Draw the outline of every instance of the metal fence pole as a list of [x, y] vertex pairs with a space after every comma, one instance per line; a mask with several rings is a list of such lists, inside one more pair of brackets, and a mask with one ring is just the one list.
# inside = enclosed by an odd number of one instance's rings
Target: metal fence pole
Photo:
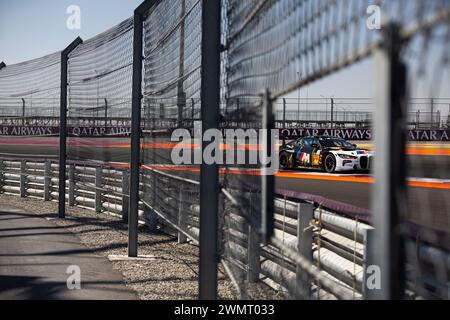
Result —
[[22, 160], [20, 164], [20, 197], [26, 197], [26, 185], [27, 181], [26, 172], [26, 160]]
[[104, 98], [105, 107], [104, 118], [104, 125], [106, 135], [108, 133], [106, 132], [108, 125], [107, 127], [108, 113], [108, 102], [107, 98]]
[[99, 214], [102, 210], [102, 179], [103, 171], [102, 167], [96, 167], [95, 170], [95, 211]]
[[144, 208], [143, 208], [145, 223], [149, 230], [154, 232], [158, 230], [159, 218], [154, 209], [147, 207], [144, 203]]
[[133, 58], [132, 93], [132, 108], [131, 131], [131, 148], [130, 171], [129, 206], [128, 229], [128, 256], [133, 257], [137, 257], [138, 253], [138, 215], [139, 207], [140, 155], [141, 121], [142, 78], [143, 42], [143, 26], [144, 14], [154, 5], [159, 1], [157, 0], [146, 0], [134, 11]]
[[50, 196], [51, 176], [51, 161], [47, 160], [44, 164], [44, 193], [43, 197], [44, 201], [48, 201], [50, 200]]
[[263, 151], [263, 155], [266, 159], [263, 159], [261, 183], [261, 225], [262, 243], [265, 244], [269, 243], [274, 231], [274, 195], [275, 179], [274, 175], [267, 170], [270, 165], [269, 161], [270, 157], [273, 157], [275, 150], [272, 150], [272, 145], [271, 138], [272, 133], [271, 131], [274, 127], [273, 105], [270, 96], [270, 92], [266, 89], [264, 96], [262, 118], [262, 125], [264, 130], [262, 145], [268, 149]]
[[330, 102], [331, 104], [330, 109], [331, 107], [331, 111], [330, 126], [330, 128], [333, 128], [334, 124], [334, 100], [332, 97]]
[[61, 56], [61, 71], [60, 94], [60, 125], [59, 130], [60, 130], [59, 153], [59, 186], [58, 209], [58, 218], [65, 218], [65, 209], [66, 165], [66, 148], [67, 126], [67, 102], [68, 70], [68, 56], [72, 50], [74, 50], [78, 45], [82, 43], [82, 39], [78, 36], [67, 48], [62, 51]]
[[374, 257], [370, 260], [380, 268], [381, 276], [381, 289], [368, 290], [368, 297], [378, 299], [399, 299], [403, 297], [404, 291], [404, 253], [402, 239], [400, 234], [399, 225], [405, 212], [406, 202], [405, 159], [405, 141], [406, 132], [405, 127], [406, 89], [406, 67], [401, 61], [400, 56], [401, 42], [399, 38], [399, 27], [391, 24], [387, 29], [385, 45], [375, 52], [376, 70], [376, 99], [374, 129], [376, 160], [374, 166], [374, 175], [375, 183], [372, 192], [372, 214], [376, 242], [369, 244], [377, 247], [370, 250]]
[[[199, 261], [199, 299], [217, 299], [217, 279], [218, 251], [217, 245], [218, 239], [218, 219], [219, 177], [217, 164], [206, 164], [202, 161], [200, 175], [200, 217], [199, 244], [200, 248]], [[221, 33], [220, 29], [221, 21], [221, 1], [214, 1], [202, 0], [202, 34], [201, 57], [201, 110], [202, 128], [203, 134], [206, 130], [219, 128], [220, 100], [220, 51], [221, 45], [220, 41]], [[202, 155], [207, 143], [203, 142], [202, 147]]]
[[142, 14], [136, 9], [134, 16], [134, 31], [133, 54], [133, 67], [132, 100], [132, 113], [131, 136], [131, 149], [130, 172], [130, 195], [129, 199], [130, 203], [128, 222], [129, 226], [128, 245], [128, 255], [131, 257], [137, 257], [138, 225], [139, 195], [139, 182], [140, 160], [141, 106], [142, 90], [141, 86], [142, 76], [143, 22]]
[[72, 163], [71, 165], [70, 163], [69, 168], [69, 206], [74, 206], [75, 204], [75, 167]]
[[[178, 221], [178, 225], [182, 230], [187, 231], [187, 207], [185, 204], [185, 198], [186, 198], [183, 187], [181, 186], [180, 185], [179, 192], [179, 196]], [[184, 243], [188, 240], [185, 234], [179, 231], [178, 232], [178, 243]]]
[[[302, 256], [312, 263], [313, 261], [313, 253], [312, 248], [313, 234], [311, 226], [310, 228], [310, 223], [313, 219], [314, 215], [314, 206], [310, 203], [300, 203], [297, 207], [297, 250]], [[296, 277], [297, 291], [296, 289], [297, 299], [309, 299], [311, 296], [311, 278], [306, 271], [297, 266], [296, 269]]]
[[178, 117], [178, 126], [182, 128], [183, 120], [183, 115], [186, 105], [186, 94], [183, 89], [184, 78], [183, 76], [184, 72], [185, 46], [184, 42], [185, 34], [185, 22], [184, 17], [186, 13], [186, 7], [185, 0], [181, 0], [180, 20], [179, 51], [180, 54], [179, 59], [179, 79], [177, 85], [177, 95]]
[[122, 173], [122, 218], [123, 222], [128, 222], [129, 206], [129, 176], [128, 172], [124, 170]]
[[[259, 231], [259, 226], [255, 226], [250, 223], [248, 225], [248, 250], [247, 254], [248, 260], [248, 265], [247, 280], [250, 282], [258, 282], [259, 278], [261, 266], [260, 256], [261, 252]], [[251, 191], [250, 196], [250, 204], [249, 206], [250, 210], [249, 214], [251, 217], [255, 217], [254, 211], [252, 209], [255, 204], [255, 195]]]
[[25, 124], [25, 117], [26, 103], [24, 98], [20, 99], [22, 100], [22, 119], [21, 121], [23, 127]]
[[3, 193], [4, 177], [4, 171], [5, 169], [4, 160], [0, 160], [0, 193]]
[[195, 102], [194, 98], [191, 98], [191, 114], [192, 126], [194, 126], [195, 116]]
[[432, 97], [430, 100], [430, 122], [429, 129], [432, 129], [434, 126], [434, 100]]
[[363, 266], [363, 280], [362, 289], [363, 297], [366, 299], [370, 298], [370, 293], [368, 292], [367, 283], [368, 275], [369, 277], [368, 270], [369, 272], [368, 267], [373, 264], [372, 257], [373, 259], [374, 253], [370, 251], [373, 250], [375, 246], [371, 245], [375, 242], [374, 233], [374, 229], [366, 229], [364, 235], [363, 243], [364, 243]]

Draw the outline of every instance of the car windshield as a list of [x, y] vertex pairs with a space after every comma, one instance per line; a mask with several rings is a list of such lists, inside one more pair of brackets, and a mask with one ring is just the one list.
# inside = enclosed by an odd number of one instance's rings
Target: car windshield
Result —
[[343, 139], [337, 138], [319, 138], [319, 140], [320, 144], [324, 147], [330, 147], [328, 148], [337, 147], [350, 148], [354, 149], [356, 147], [350, 143]]

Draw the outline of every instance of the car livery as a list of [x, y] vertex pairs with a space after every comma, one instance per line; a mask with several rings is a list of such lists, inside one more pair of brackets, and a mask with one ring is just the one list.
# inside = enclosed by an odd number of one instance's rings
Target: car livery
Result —
[[361, 170], [369, 170], [373, 162], [373, 152], [363, 149], [358, 149], [356, 145], [350, 143], [342, 138], [325, 136], [311, 136], [298, 139], [282, 145], [280, 148], [279, 157], [281, 168], [286, 169], [299, 167], [308, 168], [318, 168], [330, 173], [342, 171]]

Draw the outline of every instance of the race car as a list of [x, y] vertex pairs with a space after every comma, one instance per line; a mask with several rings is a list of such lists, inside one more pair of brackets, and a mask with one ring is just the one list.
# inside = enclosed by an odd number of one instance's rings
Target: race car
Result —
[[369, 170], [373, 162], [373, 152], [363, 149], [358, 149], [356, 145], [350, 143], [342, 138], [326, 136], [309, 136], [292, 141], [281, 146], [279, 153], [279, 161], [281, 169], [290, 169], [298, 167], [305, 168], [316, 168], [321, 169], [329, 173], [356, 170]]

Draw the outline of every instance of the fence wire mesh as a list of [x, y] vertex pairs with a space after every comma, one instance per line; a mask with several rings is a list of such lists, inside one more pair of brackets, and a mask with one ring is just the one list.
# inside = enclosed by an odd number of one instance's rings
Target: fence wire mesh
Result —
[[[142, 123], [143, 133], [141, 157], [144, 168], [142, 177], [143, 185], [143, 201], [151, 205], [157, 211], [169, 214], [168, 219], [176, 224], [177, 209], [167, 207], [172, 205], [163, 199], [170, 199], [169, 195], [174, 195], [173, 199], [178, 199], [181, 195], [186, 196], [180, 204], [186, 210], [198, 204], [199, 185], [191, 185], [184, 183], [180, 180], [174, 184], [161, 174], [157, 174], [154, 170], [165, 171], [179, 177], [192, 178], [198, 181], [198, 164], [177, 166], [173, 162], [171, 156], [172, 149], [178, 141], [171, 141], [171, 134], [175, 128], [186, 129], [190, 136], [193, 132], [194, 122], [200, 120], [200, 82], [202, 2], [197, 0], [171, 0], [161, 2], [151, 8], [144, 19], [143, 36], [143, 76]], [[187, 148], [193, 151], [200, 151], [200, 145], [189, 138]], [[195, 224], [188, 228], [199, 227], [195, 217]]]
[[[223, 94], [225, 101], [222, 107], [225, 126], [231, 123], [238, 123], [237, 119], [260, 121], [261, 102], [260, 98], [264, 90], [269, 90], [272, 99], [278, 99], [293, 91], [350, 66], [365, 58], [371, 57], [375, 50], [387, 44], [382, 32], [368, 28], [367, 6], [376, 5], [381, 11], [383, 28], [395, 21], [401, 28], [400, 34], [403, 41], [418, 42], [420, 50], [414, 54], [425, 59], [430, 56], [429, 38], [431, 34], [437, 33], [441, 42], [448, 46], [449, 41], [445, 37], [448, 26], [449, 1], [291, 1], [287, 0], [273, 1], [242, 1], [224, 0], [223, 28], [226, 51], [222, 59], [225, 66], [222, 74]], [[253, 184], [256, 190], [260, 189], [259, 179], [254, 177], [226, 175], [227, 182], [237, 189], [241, 205], [241, 212], [258, 212], [258, 207], [248, 203], [248, 193], [252, 191], [249, 184]], [[448, 64], [448, 49], [437, 63], [437, 68], [442, 68]], [[424, 205], [425, 210], [419, 215], [424, 217], [431, 207]], [[244, 222], [243, 233], [253, 225]], [[298, 120], [302, 121], [308, 114], [298, 114]], [[430, 125], [435, 122], [431, 113], [429, 120]], [[427, 68], [423, 64], [419, 64], [422, 72]], [[422, 194], [430, 203], [431, 196]], [[433, 90], [434, 95], [438, 94], [439, 90]], [[442, 199], [446, 207], [448, 202]], [[242, 275], [242, 284], [246, 283]], [[411, 211], [416, 211], [413, 204]], [[380, 149], [375, 152], [386, 152]], [[445, 207], [444, 212], [449, 210]]]
[[[371, 99], [348, 100], [336, 98], [292, 102], [286, 95], [352, 66], [365, 58], [372, 59], [374, 52], [387, 45], [384, 31], [392, 21], [400, 26], [401, 58], [408, 68], [408, 112], [405, 128], [448, 130], [450, 121], [440, 116], [450, 100], [445, 99], [449, 77], [450, 1], [398, 0], [387, 1], [335, 0], [221, 0], [222, 7], [221, 102], [220, 107], [220, 129], [262, 129], [262, 106], [269, 101], [274, 103], [277, 123], [294, 127], [309, 126], [322, 127], [372, 127], [374, 106]], [[262, 186], [261, 164], [226, 163], [221, 166], [218, 255], [241, 298], [357, 299], [366, 297], [364, 273], [369, 253], [367, 247], [371, 227], [363, 209], [336, 207], [335, 203], [308, 195], [281, 190], [275, 194], [275, 236], [269, 244], [261, 245], [261, 214]], [[144, 217], [151, 226], [158, 225], [167, 232], [176, 233], [180, 242], [190, 239], [196, 244], [199, 232], [199, 166], [194, 153], [201, 151], [201, 141], [194, 138], [201, 130], [202, 0], [166, 0], [158, 2], [145, 14], [143, 28], [141, 175], [141, 198]], [[115, 129], [129, 126], [131, 113], [133, 42], [133, 19], [129, 18], [111, 29], [81, 44], [68, 57], [68, 126], [79, 128], [69, 140], [69, 159], [128, 162], [129, 150], [110, 152], [116, 145], [110, 137], [117, 135]], [[392, 230], [405, 240], [407, 257], [405, 265], [408, 297], [448, 298], [449, 272], [448, 256], [450, 223], [448, 189], [450, 169], [448, 144], [430, 143], [420, 146], [412, 144], [407, 147], [408, 198], [399, 229]], [[6, 118], [47, 117], [50, 122], [59, 115], [60, 52], [37, 59], [0, 69], [0, 116]], [[124, 208], [127, 179], [114, 170], [100, 169], [101, 180], [96, 178], [98, 170], [89, 165], [77, 165], [68, 171], [77, 182], [76, 192], [97, 210]], [[0, 163], [2, 189], [22, 193], [26, 174], [20, 164], [6, 159]], [[183, 129], [188, 142], [182, 147], [191, 151], [191, 164], [176, 164], [173, 160], [174, 147], [178, 141], [172, 141], [173, 129]], [[243, 151], [247, 160], [251, 152], [258, 149], [258, 132], [246, 138], [235, 138], [232, 145], [221, 143], [222, 150]], [[381, 31], [368, 28], [368, 8], [372, 4], [381, 10]], [[364, 111], [348, 111], [355, 104], [366, 106]], [[316, 105], [325, 106], [325, 111], [313, 110]], [[93, 140], [95, 130], [103, 137]], [[287, 106], [297, 111], [281, 112]], [[387, 150], [373, 150], [380, 155]], [[130, 142], [125, 138], [121, 148]], [[268, 99], [262, 96], [267, 89]], [[90, 131], [83, 135], [82, 128]]]
[[[450, 243], [449, 233], [450, 227], [450, 201], [448, 197], [449, 190], [444, 188], [429, 188], [417, 186], [417, 183], [425, 181], [438, 182], [447, 181], [450, 177], [450, 160], [448, 156], [448, 144], [442, 142], [441, 136], [447, 134], [449, 130], [438, 130], [449, 126], [441, 119], [435, 119], [440, 116], [439, 110], [443, 108], [450, 108], [445, 99], [429, 99], [429, 115], [416, 115], [435, 130], [430, 133], [439, 136], [434, 142], [429, 142], [424, 145], [411, 144], [408, 149], [406, 160], [408, 164], [407, 174], [409, 178], [406, 214], [402, 221], [405, 238], [405, 244], [407, 256], [405, 270], [407, 276], [406, 283], [407, 293], [413, 297], [423, 297], [427, 299], [450, 299], [450, 266], [448, 262]], [[405, 46], [402, 56], [408, 68], [407, 88], [409, 96], [446, 97], [448, 90], [448, 82], [450, 78], [450, 26], [448, 18], [446, 22], [414, 35]], [[426, 19], [426, 15], [431, 13], [429, 19], [445, 11], [449, 11], [450, 3], [446, 1], [420, 2], [415, 14], [418, 20]], [[442, 127], [436, 126], [436, 122], [441, 122]], [[410, 110], [414, 107], [409, 105], [406, 110]]]
[[[133, 46], [133, 18], [129, 18], [118, 25], [105, 32], [87, 40], [78, 46], [69, 54], [68, 65], [68, 126], [77, 129], [68, 133], [74, 137], [68, 139], [68, 149], [69, 159], [83, 160], [95, 158], [89, 146], [94, 137], [97, 144], [102, 143], [106, 144], [116, 140], [111, 140], [107, 137], [124, 135], [128, 130], [116, 130], [129, 126], [129, 120], [131, 116], [131, 93]], [[125, 153], [119, 156], [115, 161], [128, 161], [129, 156]], [[111, 161], [113, 156], [102, 150], [104, 161]]]
[[1, 69], [0, 78], [0, 117], [13, 117], [17, 119], [16, 124], [20, 124], [24, 121], [25, 117], [46, 117], [50, 116], [57, 117], [59, 113], [60, 75], [60, 53], [58, 52], [46, 56], [32, 60], [8, 66]]

